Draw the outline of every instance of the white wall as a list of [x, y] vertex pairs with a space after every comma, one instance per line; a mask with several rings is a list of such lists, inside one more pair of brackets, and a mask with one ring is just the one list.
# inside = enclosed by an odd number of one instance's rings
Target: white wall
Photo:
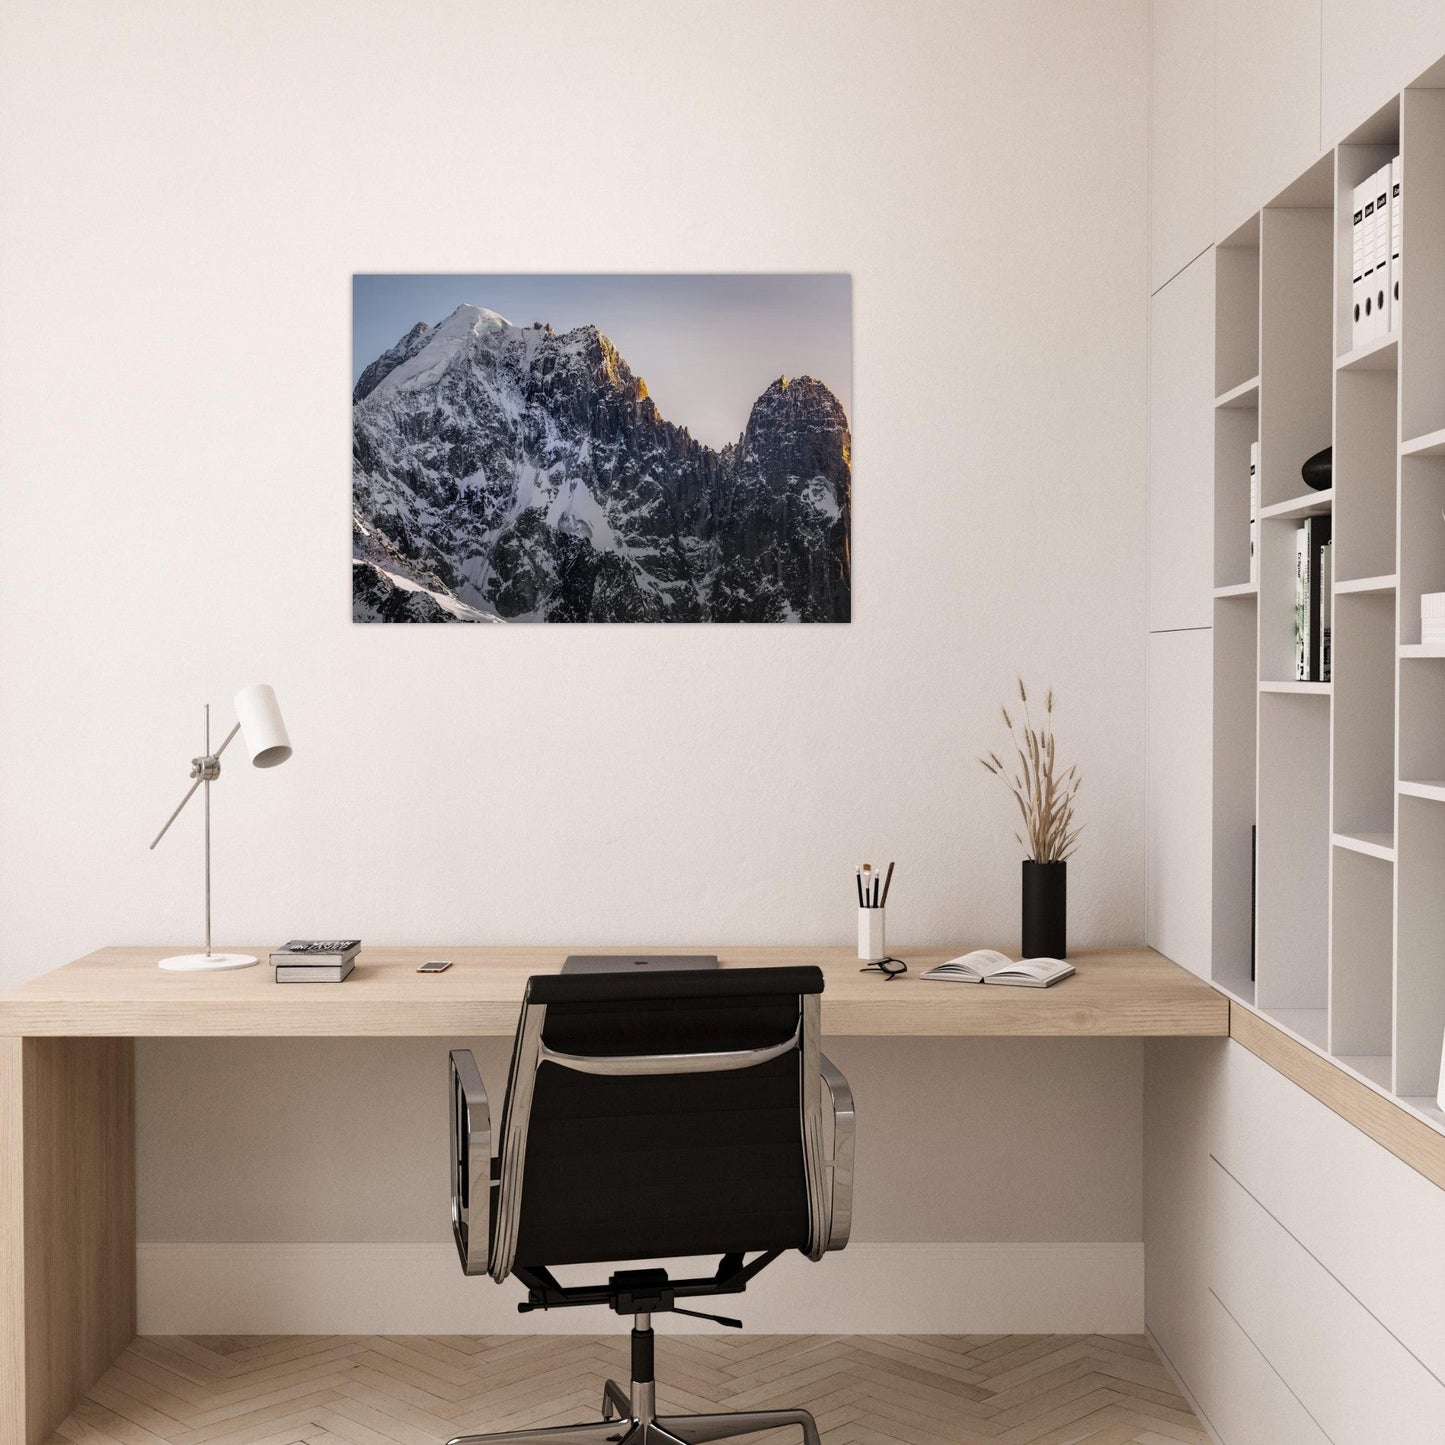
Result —
[[[1143, 0], [1101, 4], [644, 4], [12, 5], [0, 51], [0, 429], [7, 487], [0, 574], [0, 982], [14, 982], [110, 941], [196, 942], [200, 899], [199, 816], [147, 853], [197, 751], [200, 705], [257, 678], [276, 684], [297, 749], [286, 769], [262, 775], [230, 763], [216, 793], [216, 922], [220, 945], [352, 932], [376, 941], [845, 942], [852, 922], [846, 872], [862, 856], [898, 859], [890, 938], [907, 943], [1016, 939], [1018, 872], [1010, 802], [976, 764], [1016, 672], [1057, 687], [1062, 745], [1084, 768], [1085, 843], [1070, 872], [1073, 941], [1135, 941], [1143, 930], [1145, 222], [1139, 211], [1100, 204], [1103, 194], [1145, 184], [1147, 29]], [[855, 622], [837, 628], [390, 628], [349, 623], [349, 289], [353, 270], [840, 270], [855, 277]], [[148, 1077], [183, 1095], [196, 1077], [179, 1050], [142, 1053]], [[260, 1156], [250, 1177], [285, 1217], [285, 1176]], [[1121, 1118], [1114, 1148], [1134, 1148], [1138, 1120]], [[304, 1097], [308, 1063], [287, 1084]]]

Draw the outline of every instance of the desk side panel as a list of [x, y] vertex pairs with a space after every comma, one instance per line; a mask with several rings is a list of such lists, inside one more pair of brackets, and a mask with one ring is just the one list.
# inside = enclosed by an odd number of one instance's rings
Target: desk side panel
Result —
[[40, 1445], [135, 1336], [134, 1043], [129, 1039], [28, 1038], [21, 1041], [21, 1181], [23, 1221], [23, 1378], [25, 1435], [28, 1445]]
[[0, 1440], [9, 1445], [26, 1439], [24, 1371], [25, 1353], [24, 1238], [22, 1087], [23, 1040], [17, 1037], [0, 1037]]

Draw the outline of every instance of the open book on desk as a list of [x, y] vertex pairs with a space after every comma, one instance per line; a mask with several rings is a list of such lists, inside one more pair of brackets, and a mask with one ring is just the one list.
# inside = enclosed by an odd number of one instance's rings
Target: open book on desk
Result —
[[995, 950], [976, 950], [926, 970], [920, 978], [928, 980], [981, 983], [1043, 988], [1051, 985], [1075, 973], [1072, 964], [1053, 958], [1037, 958], [1015, 961]]

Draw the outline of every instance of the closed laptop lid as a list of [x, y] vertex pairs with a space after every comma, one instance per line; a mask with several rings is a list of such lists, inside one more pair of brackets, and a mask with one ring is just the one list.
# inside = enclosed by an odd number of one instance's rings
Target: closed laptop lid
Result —
[[567, 955], [561, 971], [569, 974], [592, 973], [627, 973], [687, 971], [718, 968], [717, 955], [679, 955], [644, 953], [620, 953], [600, 955]]

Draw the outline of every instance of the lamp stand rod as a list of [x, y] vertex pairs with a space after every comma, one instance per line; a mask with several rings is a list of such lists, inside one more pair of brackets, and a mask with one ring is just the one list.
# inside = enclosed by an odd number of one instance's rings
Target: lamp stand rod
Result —
[[204, 705], [203, 726], [203, 753], [191, 761], [191, 786], [150, 845], [153, 850], [198, 789], [204, 787], [204, 856], [205, 953], [197, 955], [184, 955], [160, 960], [159, 967], [171, 971], [210, 971], [250, 966], [258, 961], [254, 956], [238, 954], [214, 954], [212, 948], [211, 827], [210, 785], [220, 776], [220, 756], [241, 729], [239, 719], [213, 754], [210, 749], [210, 710], [208, 702]]
[[[204, 789], [204, 832], [205, 880], [204, 889], [205, 911], [205, 957], [209, 959], [212, 955], [211, 862], [211, 809], [210, 792], [211, 782], [210, 769], [203, 771]], [[204, 757], [211, 758], [210, 748], [209, 702], [204, 707]]]

